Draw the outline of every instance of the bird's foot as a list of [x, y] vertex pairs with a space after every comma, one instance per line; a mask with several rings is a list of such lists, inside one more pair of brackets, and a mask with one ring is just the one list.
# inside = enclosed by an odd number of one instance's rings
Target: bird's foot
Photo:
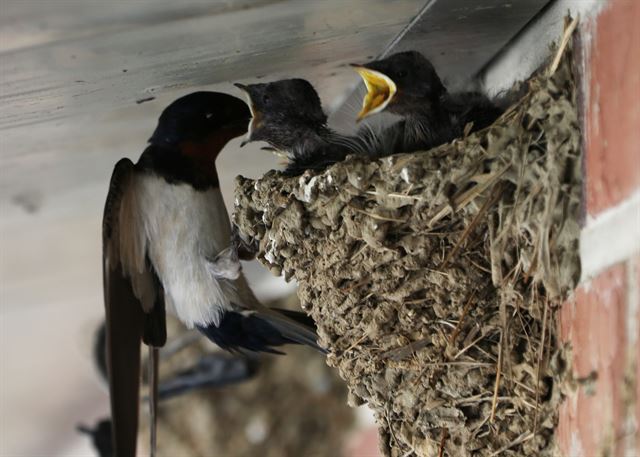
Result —
[[232, 245], [228, 248], [222, 251], [213, 259], [208, 261], [207, 268], [215, 278], [234, 280], [239, 277], [242, 269], [238, 255], [238, 252], [236, 247]]

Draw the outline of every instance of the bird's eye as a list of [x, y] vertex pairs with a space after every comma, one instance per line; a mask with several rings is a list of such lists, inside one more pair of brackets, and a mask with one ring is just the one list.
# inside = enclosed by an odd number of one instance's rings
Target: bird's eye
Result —
[[213, 113], [206, 113], [205, 116], [206, 119], [211, 119], [213, 117]]
[[399, 78], [403, 78], [407, 76], [407, 72], [404, 70], [399, 70], [397, 73], [397, 77]]
[[264, 94], [262, 98], [263, 102], [265, 103], [269, 103], [270, 99], [269, 95], [265, 94]]

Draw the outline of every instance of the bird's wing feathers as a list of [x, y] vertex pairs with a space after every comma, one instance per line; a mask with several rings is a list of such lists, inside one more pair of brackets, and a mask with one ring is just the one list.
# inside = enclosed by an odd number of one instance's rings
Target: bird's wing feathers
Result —
[[316, 341], [315, 325], [306, 322], [303, 313], [297, 313], [302, 317], [298, 320], [291, 315], [296, 312], [286, 315], [279, 311], [266, 308], [258, 310], [251, 310], [238, 308], [238, 310], [226, 312], [218, 325], [212, 324], [205, 326], [197, 326], [198, 330], [223, 349], [242, 352], [246, 351], [265, 352], [282, 354], [274, 348], [287, 344], [304, 344], [312, 347], [320, 351], [325, 352]]
[[146, 258], [146, 234], [136, 206], [136, 175], [134, 164], [128, 159], [121, 159], [115, 166], [111, 179], [103, 217], [103, 278], [106, 319], [106, 352], [112, 413], [115, 454], [121, 457], [135, 456], [138, 418], [140, 371], [140, 344], [150, 320], [144, 311], [154, 311], [160, 294], [157, 279]]
[[[294, 343], [307, 345], [321, 352], [327, 352], [317, 344], [316, 326], [313, 320], [304, 313], [271, 308], [264, 305], [258, 300], [248, 284], [245, 276], [241, 274], [233, 283], [233, 291], [228, 293], [235, 309], [239, 316], [244, 316], [240, 328], [242, 329], [241, 333], [254, 334], [250, 337], [261, 339], [261, 349], [250, 349], [259, 351], [272, 346]], [[240, 329], [228, 323], [225, 329], [224, 322], [219, 329], [209, 330], [215, 332], [225, 332], [230, 331], [235, 332]], [[210, 337], [209, 333], [203, 332]]]
[[472, 131], [480, 130], [490, 125], [503, 112], [488, 97], [479, 92], [461, 92], [448, 95], [443, 101], [445, 108], [451, 113], [456, 115], [463, 129], [467, 123], [473, 122], [473, 127]]
[[123, 197], [130, 189], [129, 185], [133, 177], [133, 163], [127, 159], [122, 159], [116, 164], [111, 180], [103, 217], [103, 278], [106, 319], [107, 359], [115, 451], [118, 456], [134, 456], [136, 449], [139, 395], [140, 361], [140, 343], [142, 335], [144, 312], [121, 265], [120, 244], [120, 213]]
[[109, 231], [110, 235], [107, 246], [111, 264], [119, 263], [125, 276], [129, 279], [135, 295], [139, 300], [144, 310], [148, 312], [152, 309], [158, 297], [157, 281], [147, 259], [147, 231], [142, 216], [137, 188], [139, 180], [133, 164], [129, 159], [121, 159], [115, 166], [105, 209], [105, 223], [109, 220]]
[[326, 350], [321, 347], [317, 342], [317, 336], [315, 324], [312, 319], [302, 312], [268, 308], [264, 307], [257, 312], [258, 316], [276, 329], [285, 338], [293, 342], [309, 346], [321, 352], [326, 353]]

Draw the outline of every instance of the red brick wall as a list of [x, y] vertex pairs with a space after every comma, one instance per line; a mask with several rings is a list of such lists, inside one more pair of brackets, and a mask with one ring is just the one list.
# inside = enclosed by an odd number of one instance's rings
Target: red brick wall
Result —
[[[577, 391], [561, 406], [561, 418], [558, 430], [558, 439], [566, 456], [599, 455], [597, 451], [623, 435], [623, 404], [622, 391], [626, 359], [627, 336], [625, 331], [626, 305], [626, 273], [624, 265], [617, 265], [601, 274], [587, 285], [580, 287], [573, 298], [565, 303], [561, 311], [560, 324], [560, 337], [572, 344], [573, 375], [579, 379]], [[588, 379], [595, 373], [595, 382]]]
[[[572, 298], [563, 305], [560, 315], [560, 335], [572, 348], [574, 376], [579, 379], [576, 389], [561, 406], [558, 439], [562, 453], [570, 457], [607, 455], [640, 456], [640, 438], [637, 433], [640, 422], [640, 389], [639, 310], [640, 256], [637, 251], [638, 243], [633, 238], [640, 239], [640, 208], [638, 195], [640, 191], [640, 0], [609, 0], [607, 5], [597, 17], [582, 26], [585, 38], [585, 117], [586, 211], [588, 216], [584, 229], [585, 233], [593, 226], [598, 226], [597, 236], [588, 237], [589, 245], [581, 245], [581, 252], [589, 254], [594, 250], [607, 251], [608, 244], [621, 243], [618, 233], [627, 233], [628, 249], [617, 247], [618, 254], [613, 262], [609, 256], [593, 256], [588, 265], [589, 271], [583, 272], [584, 279]], [[597, 374], [594, 382], [585, 381], [593, 373]], [[611, 237], [607, 237], [607, 223], [611, 224]]]
[[640, 178], [640, 2], [636, 0], [610, 0], [609, 5], [599, 16], [594, 27], [588, 66], [589, 88], [586, 125], [587, 151], [586, 157], [587, 185], [587, 202], [589, 214], [594, 215], [620, 202], [638, 188]]

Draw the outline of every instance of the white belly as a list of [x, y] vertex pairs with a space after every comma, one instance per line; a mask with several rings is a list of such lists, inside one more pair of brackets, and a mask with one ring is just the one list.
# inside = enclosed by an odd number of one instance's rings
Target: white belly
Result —
[[218, 324], [223, 311], [231, 308], [231, 303], [237, 296], [232, 281], [216, 279], [207, 268], [207, 262], [222, 250], [229, 246], [230, 236], [230, 223], [219, 188], [200, 192], [185, 184], [168, 184], [163, 178], [151, 175], [144, 178], [138, 192], [147, 241], [147, 253], [164, 287], [166, 305], [190, 328], [196, 325]]

